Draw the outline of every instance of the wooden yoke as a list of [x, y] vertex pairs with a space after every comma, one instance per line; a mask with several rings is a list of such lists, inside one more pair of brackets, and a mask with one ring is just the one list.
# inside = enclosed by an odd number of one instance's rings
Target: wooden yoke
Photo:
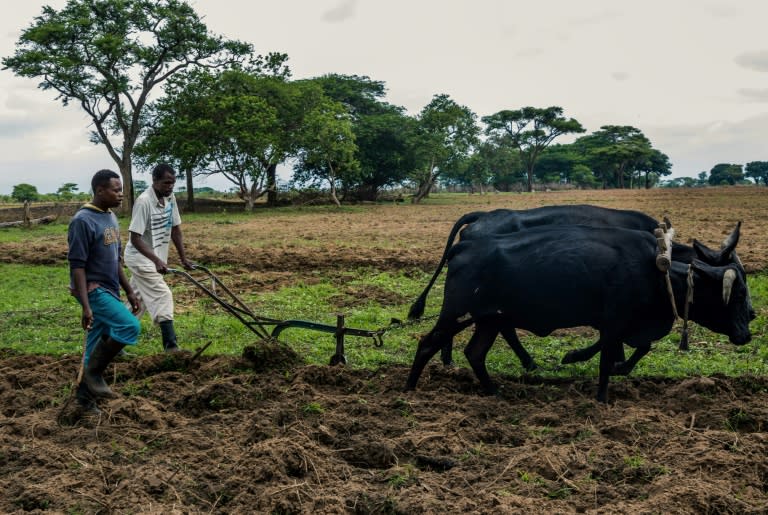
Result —
[[671, 265], [672, 240], [674, 236], [674, 228], [665, 220], [665, 222], [659, 224], [658, 228], [653, 231], [656, 238], [659, 249], [659, 253], [656, 258], [656, 265], [659, 270], [663, 272], [667, 272]]

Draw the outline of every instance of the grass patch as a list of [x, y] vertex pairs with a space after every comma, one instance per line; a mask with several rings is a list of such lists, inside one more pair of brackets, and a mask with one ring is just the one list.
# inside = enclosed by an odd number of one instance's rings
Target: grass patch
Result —
[[57, 221], [50, 224], [36, 225], [28, 227], [8, 227], [0, 230], [0, 243], [4, 243], [9, 242], [13, 243], [20, 242], [28, 242], [32, 243], [43, 240], [50, 240], [52, 237], [61, 240], [66, 241], [66, 237], [68, 228], [68, 222]]
[[[358, 269], [328, 278], [317, 275], [311, 282], [290, 285], [272, 292], [252, 292], [241, 298], [259, 315], [283, 320], [298, 319], [335, 326], [337, 312], [343, 311], [347, 327], [371, 330], [388, 327], [393, 318], [405, 320], [411, 302], [421, 291], [430, 276], [425, 272], [405, 274]], [[3, 347], [34, 354], [68, 354], [81, 352], [83, 332], [79, 325], [81, 307], [68, 293], [68, 267], [0, 264], [0, 341]], [[651, 352], [640, 361], [632, 375], [678, 377], [697, 375], [768, 375], [768, 347], [766, 343], [768, 276], [761, 274], [748, 277], [758, 318], [752, 322], [753, 342], [741, 347], [732, 346], [725, 338], [694, 324], [690, 325], [691, 351], [678, 351], [679, 324], [663, 339], [655, 343]], [[192, 350], [211, 342], [205, 353], [240, 355], [245, 346], [254, 344], [259, 338], [236, 319], [206, 297], [177, 315], [176, 326], [181, 347]], [[393, 328], [384, 333], [382, 347], [369, 338], [346, 336], [345, 353], [349, 366], [371, 368], [386, 364], [410, 365], [419, 337], [430, 330], [439, 307], [442, 285], [437, 285], [430, 296], [424, 320], [416, 324]], [[547, 377], [597, 377], [598, 357], [588, 362], [559, 367], [559, 361], [568, 350], [591, 344], [596, 338], [587, 333], [553, 335], [541, 338], [521, 333], [521, 341], [541, 367], [537, 374]], [[279, 337], [308, 363], [327, 364], [335, 351], [334, 334], [290, 327]], [[523, 373], [519, 360], [500, 337], [488, 354], [487, 365], [491, 375], [518, 375]], [[160, 330], [145, 316], [142, 320], [142, 332], [138, 346], [127, 350], [136, 355], [156, 354], [161, 351]], [[455, 337], [453, 358], [459, 366], [468, 367], [462, 351], [472, 332], [466, 330]], [[340, 295], [349, 295], [350, 290], [360, 295], [340, 310], [334, 303]], [[385, 306], [380, 305], [378, 297], [367, 294], [374, 291], [392, 293]]]

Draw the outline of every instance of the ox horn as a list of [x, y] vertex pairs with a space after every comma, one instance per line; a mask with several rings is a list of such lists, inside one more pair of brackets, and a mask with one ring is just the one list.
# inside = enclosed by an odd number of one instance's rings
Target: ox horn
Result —
[[723, 300], [726, 305], [729, 303], [733, 284], [736, 278], [736, 273], [733, 269], [729, 269], [725, 271], [723, 279]]

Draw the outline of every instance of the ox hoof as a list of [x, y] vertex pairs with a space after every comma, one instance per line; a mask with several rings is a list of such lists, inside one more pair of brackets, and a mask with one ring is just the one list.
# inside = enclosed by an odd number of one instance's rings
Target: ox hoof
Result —
[[629, 375], [632, 369], [626, 362], [615, 362], [612, 371], [612, 375], [621, 376], [625, 376]]
[[493, 385], [489, 387], [481, 387], [480, 394], [482, 396], [499, 396], [499, 389], [494, 385]]

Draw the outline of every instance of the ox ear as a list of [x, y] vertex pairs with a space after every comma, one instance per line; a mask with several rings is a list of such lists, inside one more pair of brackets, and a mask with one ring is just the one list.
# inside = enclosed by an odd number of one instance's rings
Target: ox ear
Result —
[[705, 245], [698, 240], [694, 239], [692, 243], [693, 248], [698, 258], [699, 259], [707, 263], [714, 264], [720, 264], [723, 260], [723, 256], [722, 251], [717, 251], [710, 248]]
[[741, 221], [739, 221], [734, 229], [731, 233], [723, 242], [721, 246], [721, 251], [725, 253], [724, 255], [729, 256], [735, 249], [738, 243], [740, 235], [740, 231]]

